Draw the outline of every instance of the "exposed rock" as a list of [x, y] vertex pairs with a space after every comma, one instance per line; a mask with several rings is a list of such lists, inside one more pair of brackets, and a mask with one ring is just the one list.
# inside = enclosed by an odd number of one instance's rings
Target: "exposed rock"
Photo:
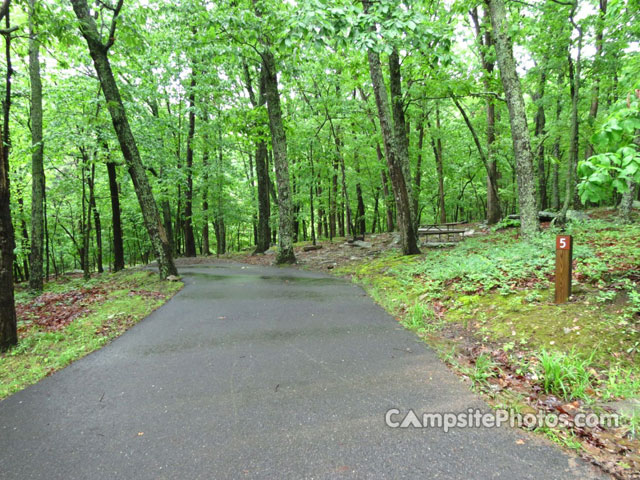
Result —
[[181, 277], [173, 275], [171, 275], [166, 278], [167, 281], [176, 282], [181, 280]]
[[573, 210], [567, 210], [566, 217], [567, 221], [584, 221], [589, 220], [590, 217], [589, 217], [587, 213], [581, 211]]
[[[545, 222], [554, 220], [557, 216], [557, 213], [546, 211], [541, 211], [538, 213], [539, 219], [540, 221]], [[520, 215], [518, 214], [510, 214], [507, 218], [511, 220], [520, 220]]]
[[362, 248], [370, 248], [372, 247], [372, 243], [358, 240], [347, 244], [350, 246]]
[[539, 214], [539, 219], [542, 223], [543, 222], [551, 221], [555, 219], [557, 215], [557, 213], [548, 211], [540, 211]]

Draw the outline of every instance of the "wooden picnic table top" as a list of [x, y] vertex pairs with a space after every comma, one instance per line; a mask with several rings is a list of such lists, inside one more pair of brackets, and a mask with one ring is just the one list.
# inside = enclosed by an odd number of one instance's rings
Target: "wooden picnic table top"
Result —
[[446, 227], [448, 228], [453, 226], [465, 224], [465, 222], [451, 222], [447, 223], [433, 224], [428, 224], [420, 225], [419, 229], [420, 228], [433, 228]]
[[422, 228], [422, 227], [418, 229], [418, 233], [424, 235], [435, 235], [458, 234], [462, 234], [467, 231], [463, 229], [438, 229]]

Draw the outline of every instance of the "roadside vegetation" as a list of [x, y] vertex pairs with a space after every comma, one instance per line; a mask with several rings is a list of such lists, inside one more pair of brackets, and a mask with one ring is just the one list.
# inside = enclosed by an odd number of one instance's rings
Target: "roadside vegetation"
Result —
[[[390, 250], [377, 257], [347, 263], [333, 270], [336, 274], [349, 276], [362, 286], [406, 327], [415, 332], [438, 351], [443, 359], [476, 390], [483, 393], [492, 406], [526, 413], [568, 415], [568, 420], [557, 427], [540, 429], [550, 439], [573, 450], [621, 478], [633, 478], [640, 470], [640, 294], [640, 225], [625, 225], [608, 219], [608, 210], [597, 210], [591, 216], [602, 218], [568, 224], [564, 233], [574, 235], [573, 295], [567, 304], [554, 305], [555, 235], [560, 231], [547, 225], [540, 235], [523, 242], [515, 229], [505, 229], [466, 240], [453, 248], [428, 250], [422, 255], [407, 257]], [[578, 413], [619, 413], [622, 420], [617, 428], [577, 428], [571, 420]]]
[[24, 287], [17, 290], [18, 331], [20, 340], [18, 346], [0, 355], [0, 400], [36, 382], [97, 349], [123, 333], [167, 301], [182, 287], [182, 282], [161, 281], [157, 274], [139, 270], [127, 270], [116, 273], [96, 275], [85, 281], [80, 274], [63, 276], [46, 284], [42, 294], [34, 297]]

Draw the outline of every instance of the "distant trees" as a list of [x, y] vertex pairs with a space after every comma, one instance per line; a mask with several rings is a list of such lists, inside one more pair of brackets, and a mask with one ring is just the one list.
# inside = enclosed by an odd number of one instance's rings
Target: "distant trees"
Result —
[[638, 13], [628, 1], [589, 0], [531, 3], [490, 0], [461, 9], [459, 4], [389, 0], [350, 2], [247, 0], [216, 2], [149, 0], [145, 2], [69, 0], [72, 9], [52, 0], [11, 1], [13, 16], [29, 20], [24, 33], [7, 21], [9, 1], [1, 2], [8, 70], [0, 81], [3, 93], [0, 274], [4, 330], [14, 323], [10, 284], [25, 281], [37, 293], [47, 276], [81, 268], [87, 277], [104, 269], [116, 270], [158, 258], [162, 276], [175, 272], [172, 256], [247, 251], [263, 254], [276, 244], [278, 263], [295, 262], [294, 243], [396, 230], [403, 254], [418, 253], [417, 229], [420, 222], [484, 221], [492, 225], [508, 214], [520, 214], [523, 235], [535, 235], [539, 208], [565, 211], [582, 205], [617, 206], [624, 221], [633, 221], [638, 189], [637, 51], [628, 47], [640, 37]]
[[72, 6], [80, 24], [80, 30], [86, 41], [101, 85], [124, 158], [127, 163], [143, 215], [146, 228], [157, 257], [159, 269], [161, 277], [165, 278], [170, 275], [177, 275], [177, 270], [174, 264], [169, 241], [161, 221], [155, 200], [142, 163], [136, 142], [133, 135], [119, 90], [115, 80], [107, 54], [115, 42], [115, 34], [118, 17], [124, 2], [120, 0], [112, 9], [113, 16], [107, 40], [104, 44], [95, 22], [90, 13], [86, 0], [71, 0]]

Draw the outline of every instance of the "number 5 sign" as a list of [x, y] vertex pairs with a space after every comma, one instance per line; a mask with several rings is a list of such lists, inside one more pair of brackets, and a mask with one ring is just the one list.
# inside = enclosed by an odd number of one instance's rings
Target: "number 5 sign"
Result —
[[573, 240], [571, 235], [558, 235], [556, 239], [556, 264], [555, 287], [555, 304], [565, 303], [571, 295], [572, 281], [572, 256]]

